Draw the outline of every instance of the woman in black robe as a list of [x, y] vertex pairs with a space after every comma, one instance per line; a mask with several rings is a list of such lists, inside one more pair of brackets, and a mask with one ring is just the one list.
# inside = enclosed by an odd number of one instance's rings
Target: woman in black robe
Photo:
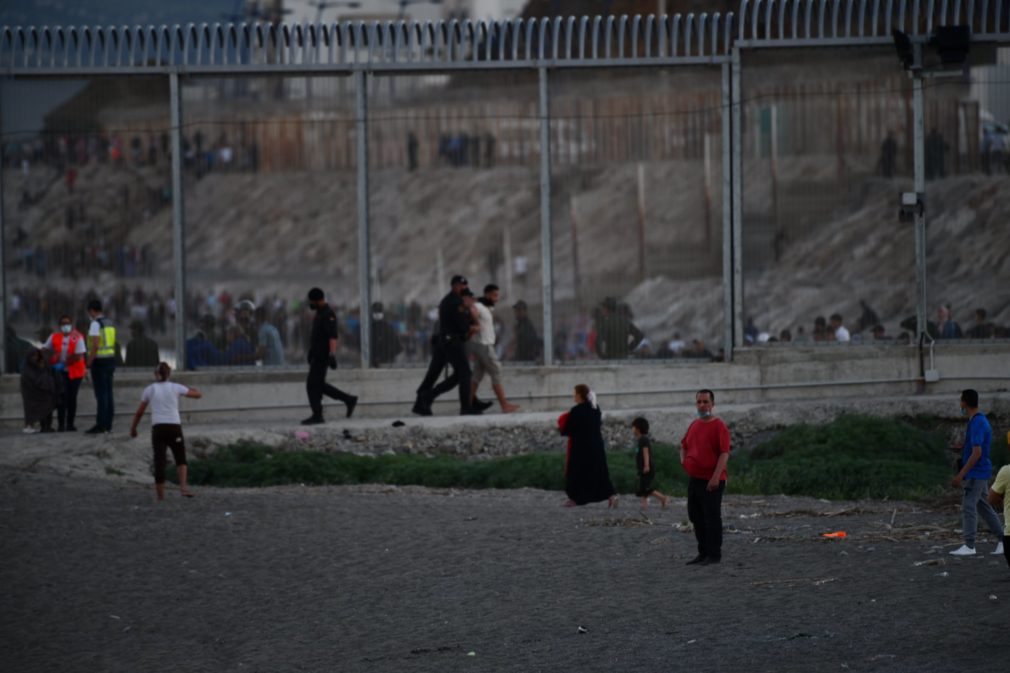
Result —
[[53, 375], [41, 350], [33, 347], [28, 353], [22, 368], [20, 384], [24, 410], [25, 425], [24, 433], [42, 432], [51, 432], [52, 413], [56, 405], [56, 386]]
[[617, 507], [617, 495], [610, 479], [601, 428], [601, 412], [595, 404], [595, 397], [586, 385], [580, 384], [574, 388], [576, 405], [570, 410], [561, 433], [569, 437], [571, 446], [566, 472], [566, 493], [569, 499], [564, 505], [573, 506], [608, 500], [608, 507]]

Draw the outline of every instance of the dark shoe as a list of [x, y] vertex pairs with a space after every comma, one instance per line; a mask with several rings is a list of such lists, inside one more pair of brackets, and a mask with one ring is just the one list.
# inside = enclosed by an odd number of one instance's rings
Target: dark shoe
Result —
[[66, 431], [66, 429], [65, 425], [61, 424], [59, 426], [58, 424], [57, 432], [61, 432], [61, 433]]
[[475, 398], [472, 406], [482, 412], [488, 409], [493, 406], [493, 402], [489, 401], [482, 401], [476, 398]]
[[416, 400], [412, 408], [412, 412], [421, 416], [432, 416], [432, 410], [431, 408], [432, 400], [430, 393], [420, 392], [417, 395]]
[[358, 399], [357, 397], [353, 397], [350, 402], [347, 403], [346, 415], [347, 419], [351, 417], [355, 409]]
[[706, 565], [704, 566], [718, 564], [721, 562], [721, 557], [707, 557], [698, 564], [700, 565]]
[[483, 410], [479, 408], [475, 407], [470, 407], [472, 408], [461, 410], [460, 415], [467, 416], [471, 415], [476, 416], [483, 415]]
[[75, 426], [71, 425], [66, 427], [66, 432], [77, 432], [77, 430]]
[[698, 554], [696, 557], [686, 563], [686, 565], [703, 564], [706, 560], [706, 556], [702, 554]]
[[90, 434], [94, 435], [103, 433], [105, 431], [100, 427], [96, 425], [91, 428], [87, 430], [84, 434]]
[[313, 415], [301, 421], [301, 425], [310, 425], [323, 424], [325, 421], [321, 415]]

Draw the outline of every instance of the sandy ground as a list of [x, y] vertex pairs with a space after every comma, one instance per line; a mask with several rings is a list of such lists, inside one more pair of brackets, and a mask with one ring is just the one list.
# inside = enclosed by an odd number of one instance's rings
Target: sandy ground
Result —
[[[728, 496], [725, 504], [726, 542], [721, 566], [685, 567], [695, 550], [682, 500], [641, 514], [636, 499], [625, 496], [616, 512], [600, 506], [564, 510], [560, 493], [529, 490], [466, 492], [376, 486], [250, 489], [202, 489], [189, 501], [171, 491], [165, 503], [154, 502], [152, 486], [126, 474], [87, 478], [36, 467], [0, 466], [0, 580], [5, 592], [0, 614], [0, 662], [10, 672], [299, 671], [887, 671], [1003, 670], [1010, 617], [1010, 573], [1001, 555], [956, 559], [945, 553], [959, 543], [957, 508], [898, 502], [827, 502], [814, 499]], [[823, 540], [821, 532], [846, 530], [844, 540]], [[980, 549], [994, 548], [984, 537]]]

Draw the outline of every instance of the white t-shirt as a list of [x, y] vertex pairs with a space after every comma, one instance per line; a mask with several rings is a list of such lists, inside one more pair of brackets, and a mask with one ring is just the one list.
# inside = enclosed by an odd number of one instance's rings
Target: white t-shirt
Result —
[[843, 326], [839, 326], [835, 332], [835, 340], [838, 342], [850, 342], [850, 334], [848, 330]]
[[152, 424], [181, 424], [178, 403], [178, 397], [186, 394], [190, 390], [185, 386], [169, 381], [152, 383], [144, 391], [142, 395], [142, 401], [148, 403], [151, 409]]
[[474, 337], [477, 343], [493, 347], [496, 339], [493, 317], [490, 309], [479, 301], [474, 304], [478, 314], [478, 318], [479, 330]]

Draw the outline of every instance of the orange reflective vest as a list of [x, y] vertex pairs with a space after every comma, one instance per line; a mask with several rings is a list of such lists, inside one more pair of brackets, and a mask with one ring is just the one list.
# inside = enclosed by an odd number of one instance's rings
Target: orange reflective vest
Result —
[[[74, 380], [83, 378], [86, 370], [85, 358], [83, 354], [75, 363], [66, 365], [69, 379]], [[51, 364], [55, 364], [59, 362], [62, 351], [64, 336], [62, 332], [54, 332], [51, 337], [53, 349], [53, 355], [51, 359]], [[71, 357], [76, 351], [78, 343], [84, 338], [77, 330], [72, 330], [68, 336], [69, 342], [67, 348], [67, 360], [70, 361]]]

